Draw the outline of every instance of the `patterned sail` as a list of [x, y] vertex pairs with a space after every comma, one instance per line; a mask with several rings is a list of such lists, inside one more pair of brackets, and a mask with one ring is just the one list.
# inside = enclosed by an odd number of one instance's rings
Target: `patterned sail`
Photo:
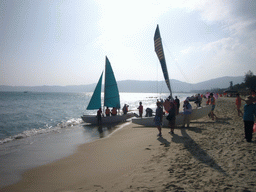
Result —
[[105, 74], [105, 80], [104, 97], [104, 106], [109, 107], [114, 107], [118, 109], [120, 109], [120, 100], [119, 93], [116, 80], [110, 63], [107, 57], [106, 56]]
[[102, 73], [95, 89], [90, 101], [88, 107], [87, 105], [87, 110], [93, 110], [101, 108], [101, 91], [102, 81], [103, 71]]
[[163, 73], [165, 80], [165, 81], [170, 92], [170, 96], [172, 96], [172, 94], [169, 78], [168, 72], [166, 64], [166, 62], [163, 49], [160, 33], [158, 24], [155, 32], [154, 39], [155, 51], [157, 55], [161, 65]]

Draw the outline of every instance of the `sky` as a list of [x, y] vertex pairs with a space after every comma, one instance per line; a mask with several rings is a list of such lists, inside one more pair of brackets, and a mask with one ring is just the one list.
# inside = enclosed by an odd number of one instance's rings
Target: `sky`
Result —
[[105, 57], [107, 56], [112, 66], [117, 81], [127, 80], [162, 81], [163, 77], [160, 64], [154, 50], [154, 34], [158, 23], [159, 26], [170, 79], [174, 79], [189, 83], [197, 83], [224, 76], [244, 76], [250, 69], [256, 76], [256, 0], [135, 0], [45, 0], [41, 1], [35, 0], [0, 0], [0, 85], [25, 86], [58, 85], [62, 86], [71, 85], [83, 85], [96, 83], [105, 67]]

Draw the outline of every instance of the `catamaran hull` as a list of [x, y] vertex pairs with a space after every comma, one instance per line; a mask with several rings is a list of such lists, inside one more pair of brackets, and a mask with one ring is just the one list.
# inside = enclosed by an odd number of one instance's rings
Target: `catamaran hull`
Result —
[[[202, 108], [193, 109], [192, 112], [190, 119], [192, 120], [196, 120], [201, 118], [204, 117], [209, 114], [211, 110], [211, 106], [209, 105], [210, 106], [200, 107]], [[145, 117], [141, 118], [134, 118], [132, 119], [132, 123], [133, 123], [146, 126], [147, 127], [155, 127], [154, 118], [155, 117]], [[184, 120], [184, 116], [181, 111], [176, 117], [176, 125], [182, 125]], [[168, 127], [169, 121], [165, 118], [167, 117], [163, 117], [163, 127]]]
[[[101, 120], [101, 124], [106, 124], [119, 123], [124, 121], [134, 116], [134, 114], [132, 113], [127, 113], [129, 114], [121, 115], [114, 116], [102, 117]], [[92, 125], [98, 125], [99, 123], [97, 117], [98, 116], [92, 115], [84, 115], [80, 117], [82, 118], [82, 120], [87, 123], [90, 123]]]

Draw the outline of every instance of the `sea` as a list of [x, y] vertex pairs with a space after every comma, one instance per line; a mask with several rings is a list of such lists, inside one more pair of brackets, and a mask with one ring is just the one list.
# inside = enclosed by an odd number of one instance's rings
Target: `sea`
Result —
[[[92, 92], [76, 93], [59, 93], [53, 92], [49, 93], [43, 92], [0, 92], [0, 188], [4, 186], [12, 184], [19, 181], [22, 175], [26, 170], [55, 161], [72, 154], [76, 150], [77, 146], [86, 143], [111, 136], [111, 134], [124, 126], [125, 124], [103, 126], [103, 127], [94, 126], [84, 123], [80, 117], [84, 114], [96, 114], [96, 110], [85, 110], [92, 95]], [[157, 100], [168, 98], [168, 93], [120, 93], [121, 106], [128, 103], [130, 112], [138, 113], [139, 102], [142, 102], [144, 109], [149, 108], [155, 109]], [[193, 95], [193, 93], [173, 93], [173, 96], [177, 96], [182, 101], [187, 97]]]

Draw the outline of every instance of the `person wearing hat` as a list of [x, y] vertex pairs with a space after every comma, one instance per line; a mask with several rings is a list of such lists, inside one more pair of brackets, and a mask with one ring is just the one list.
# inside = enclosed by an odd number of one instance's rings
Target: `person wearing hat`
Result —
[[183, 126], [184, 128], [186, 123], [187, 125], [187, 127], [189, 127], [190, 121], [190, 116], [192, 112], [192, 108], [191, 104], [190, 104], [188, 99], [187, 98], [184, 102], [183, 109], [184, 120], [183, 121]]
[[251, 142], [252, 138], [253, 129], [254, 121], [254, 116], [256, 116], [256, 104], [253, 104], [253, 103], [255, 100], [251, 95], [244, 100], [247, 103], [244, 106], [244, 113], [243, 117], [244, 123], [245, 137], [247, 141], [247, 142]]

